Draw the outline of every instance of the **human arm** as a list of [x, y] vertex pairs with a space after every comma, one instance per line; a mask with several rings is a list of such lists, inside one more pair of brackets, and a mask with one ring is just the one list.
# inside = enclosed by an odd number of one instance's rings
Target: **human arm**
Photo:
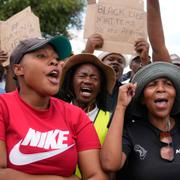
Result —
[[73, 175], [74, 176], [68, 177], [64, 177], [53, 175], [32, 175], [18, 171], [14, 170], [10, 168], [7, 168], [7, 162], [6, 147], [5, 142], [4, 142], [0, 140], [0, 180], [12, 180], [16, 179], [21, 180], [53, 180], [79, 180], [79, 178], [78, 177]]
[[87, 150], [79, 152], [78, 159], [79, 157], [79, 167], [81, 171], [82, 175], [82, 179], [89, 180], [104, 180], [108, 179], [107, 175], [103, 172], [100, 165], [100, 161], [99, 156], [100, 150], [96, 149], [91, 149], [93, 150]]
[[[16, 85], [14, 79], [13, 80], [13, 75], [12, 71], [10, 67], [10, 65], [8, 65], [4, 67], [6, 75], [5, 91], [8, 92], [10, 92], [16, 89]], [[8, 53], [5, 52], [0, 50], [0, 63], [2, 63], [8, 60], [9, 56], [8, 57]]]
[[169, 53], [167, 49], [165, 44], [165, 40], [164, 35], [160, 9], [159, 2], [158, 0], [147, 0], [147, 24], [148, 34], [151, 46], [152, 46], [152, 60], [155, 61], [161, 60], [162, 61], [171, 62]]
[[111, 124], [108, 131], [103, 145], [101, 151], [100, 158], [102, 166], [103, 169], [108, 172], [114, 172], [122, 168], [126, 160], [126, 156], [124, 152], [123, 154], [122, 147], [122, 140], [124, 121], [124, 117], [126, 109], [131, 100], [134, 95], [136, 84], [129, 83], [122, 86], [120, 86], [119, 91], [118, 99], [114, 114], [112, 120]]
[[9, 67], [11, 66], [7, 66], [5, 67], [6, 71], [6, 81], [5, 88], [6, 92], [10, 92], [15, 90], [17, 88], [16, 85], [14, 78], [13, 80], [13, 76], [14, 76], [11, 68]]
[[93, 34], [88, 38], [85, 49], [83, 52], [86, 53], [94, 53], [94, 50], [102, 47], [103, 45], [103, 37], [101, 35], [97, 34]]

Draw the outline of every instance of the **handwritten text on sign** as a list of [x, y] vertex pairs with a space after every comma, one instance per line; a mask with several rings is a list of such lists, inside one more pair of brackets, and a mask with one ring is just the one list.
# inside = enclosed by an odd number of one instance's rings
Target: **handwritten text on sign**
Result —
[[4, 43], [3, 49], [8, 52], [10, 52], [16, 47], [20, 40], [26, 39], [27, 38], [41, 36], [41, 34], [39, 28], [39, 22], [38, 18], [33, 15], [29, 14], [29, 15], [26, 21], [21, 21], [7, 22], [7, 23], [5, 22], [3, 26], [6, 31], [1, 38], [1, 41], [3, 45]]
[[137, 38], [146, 36], [145, 35], [144, 28], [144, 12], [134, 8], [120, 7], [116, 7], [112, 5], [105, 4], [99, 3], [97, 9], [97, 15], [95, 25], [95, 32], [100, 34], [104, 34], [104, 39], [109, 40], [133, 43]]

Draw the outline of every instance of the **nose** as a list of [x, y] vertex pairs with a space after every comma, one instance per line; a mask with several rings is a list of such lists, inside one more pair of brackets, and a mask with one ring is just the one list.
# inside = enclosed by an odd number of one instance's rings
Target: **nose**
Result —
[[157, 84], [157, 91], [160, 92], [164, 92], [165, 91], [165, 87], [164, 84], [160, 82], [160, 83]]
[[92, 81], [91, 77], [87, 76], [85, 78], [84, 76], [83, 82], [86, 83], [91, 83]]
[[59, 62], [56, 58], [52, 58], [49, 63], [50, 66], [58, 66]]
[[111, 59], [111, 64], [120, 64], [118, 60], [114, 59], [112, 61]]

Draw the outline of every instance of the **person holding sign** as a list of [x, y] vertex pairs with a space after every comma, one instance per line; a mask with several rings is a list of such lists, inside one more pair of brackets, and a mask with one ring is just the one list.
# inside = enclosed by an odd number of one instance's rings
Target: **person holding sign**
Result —
[[21, 180], [66, 180], [78, 180], [79, 178], [73, 174], [78, 162], [82, 168], [81, 170], [83, 179], [102, 180], [106, 180], [107, 176], [103, 172], [100, 165], [99, 155], [100, 143], [97, 134], [93, 125], [83, 110], [75, 106], [53, 97], [59, 90], [61, 69], [64, 63], [64, 59], [70, 56], [72, 52], [69, 40], [62, 36], [58, 36], [50, 39], [38, 38], [33, 38], [24, 40], [15, 48], [10, 57], [10, 65], [13, 70], [14, 76], [18, 83], [18, 90], [0, 95], [0, 180], [12, 180], [16, 179]]
[[[106, 52], [102, 52], [99, 56], [103, 63], [110, 66], [114, 69], [116, 76], [116, 82], [111, 95], [107, 95], [107, 106], [108, 110], [112, 112], [114, 111], [117, 100], [119, 88], [122, 84], [121, 82], [121, 78], [123, 73], [123, 71], [126, 65], [126, 58], [120, 53]], [[145, 65], [149, 63], [150, 62], [148, 53], [149, 51], [149, 46], [148, 42], [144, 39], [143, 38], [139, 38], [134, 44], [134, 48], [141, 60], [141, 65]], [[98, 34], [93, 34], [88, 38], [85, 49], [83, 52], [89, 53], [93, 53], [95, 49], [101, 48], [103, 45], [103, 43], [104, 41], [102, 36]]]

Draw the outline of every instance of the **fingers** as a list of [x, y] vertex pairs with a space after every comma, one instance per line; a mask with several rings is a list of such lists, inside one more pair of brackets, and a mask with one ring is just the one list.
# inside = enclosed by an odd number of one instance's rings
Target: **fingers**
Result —
[[0, 51], [0, 61], [3, 62], [1, 61], [6, 61], [8, 58], [9, 57], [7, 53], [3, 51]]
[[98, 38], [103, 40], [103, 38], [100, 34], [96, 33], [92, 34], [89, 38]]
[[92, 34], [88, 40], [94, 48], [101, 48], [104, 42], [104, 41], [101, 35], [97, 34], [93, 34], [93, 36]]
[[132, 99], [135, 94], [135, 92], [137, 84], [135, 83], [136, 84], [131, 83], [127, 83], [129, 84], [122, 85], [119, 90], [118, 101], [118, 105], [122, 107], [125, 107], [126, 108]]
[[133, 97], [135, 95], [135, 91], [137, 86], [137, 83], [132, 84], [134, 83], [129, 83], [127, 84], [126, 84], [122, 86], [120, 86], [120, 94], [122, 91], [122, 94]]
[[129, 83], [129, 86], [127, 90], [127, 95], [133, 97], [135, 94], [136, 86], [137, 88], [137, 83], [132, 84], [134, 83]]
[[102, 36], [98, 34], [93, 34], [88, 38], [84, 52], [89, 53], [93, 53], [95, 49], [98, 49], [102, 47], [104, 42]]
[[1, 51], [0, 49], [0, 56], [8, 56], [8, 53], [4, 52], [6, 51]]
[[144, 39], [137, 39], [139, 40], [135, 41], [135, 48], [136, 52], [141, 53], [143, 51], [147, 51], [148, 53], [149, 49], [149, 43]]

